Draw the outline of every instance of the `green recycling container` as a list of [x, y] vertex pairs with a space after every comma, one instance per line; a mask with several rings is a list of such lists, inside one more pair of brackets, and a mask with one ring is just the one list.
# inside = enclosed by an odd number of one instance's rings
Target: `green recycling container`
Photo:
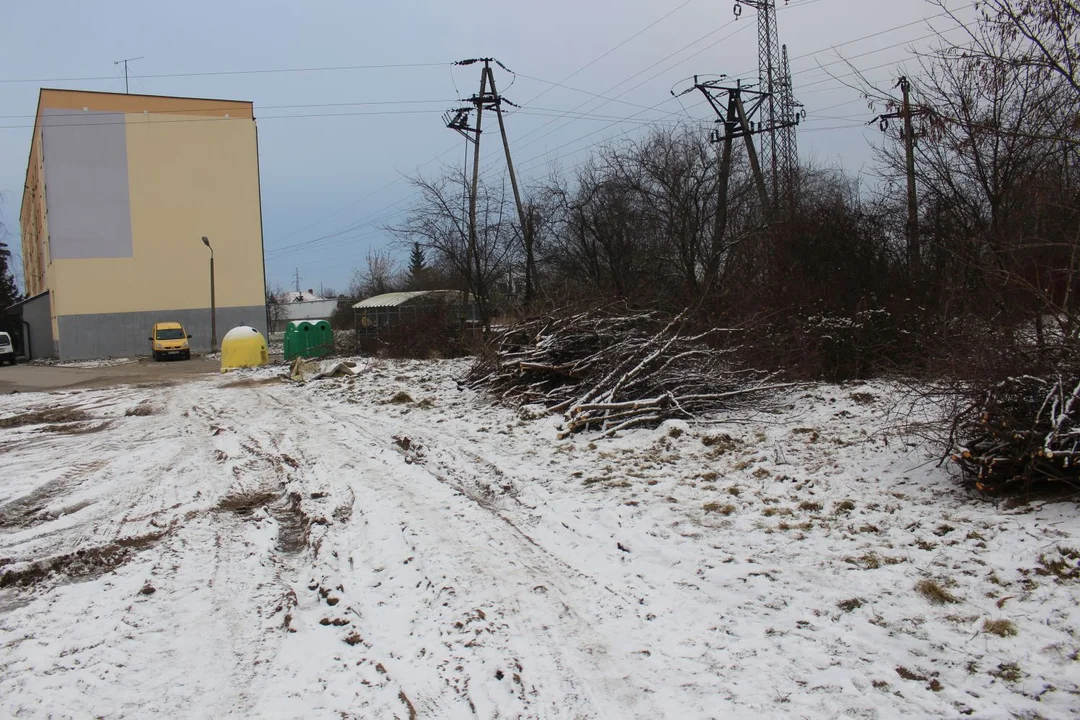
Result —
[[314, 324], [313, 335], [313, 344], [310, 346], [319, 358], [333, 354], [335, 349], [335, 344], [333, 331], [329, 323], [323, 319]]
[[299, 357], [310, 358], [326, 357], [334, 352], [334, 343], [333, 332], [328, 322], [320, 321], [313, 323], [306, 321], [294, 321], [289, 323], [286, 329], [284, 339], [284, 355], [287, 362]]

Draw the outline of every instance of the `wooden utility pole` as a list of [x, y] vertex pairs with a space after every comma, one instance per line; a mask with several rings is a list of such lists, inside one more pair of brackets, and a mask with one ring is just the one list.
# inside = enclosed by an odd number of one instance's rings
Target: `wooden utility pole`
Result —
[[482, 115], [484, 107], [483, 99], [486, 93], [488, 78], [487, 67], [481, 74], [481, 78], [479, 94], [473, 98], [473, 103], [476, 109], [476, 121], [475, 128], [473, 170], [469, 203], [469, 235], [467, 247], [467, 266], [471, 277], [467, 277], [467, 283], [471, 286], [478, 285], [481, 274], [481, 265], [477, 248], [478, 239], [477, 222], [477, 209], [482, 126]]
[[489, 63], [485, 62], [484, 72], [488, 74], [491, 87], [495, 110], [501, 134], [507, 167], [515, 200], [526, 258], [525, 268], [524, 304], [527, 310], [531, 306], [533, 298], [533, 225], [531, 217], [526, 217], [512, 160], [502, 109], [503, 98], [499, 95], [495, 85], [495, 80]]
[[[458, 108], [445, 114], [444, 121], [447, 127], [458, 132], [474, 145], [473, 177], [470, 199], [469, 222], [469, 254], [475, 263], [473, 271], [479, 279], [481, 269], [477, 249], [476, 204], [479, 178], [480, 140], [482, 132], [482, 114], [485, 109], [493, 111], [497, 117], [508, 171], [510, 178], [526, 256], [525, 279], [525, 304], [527, 308], [532, 303], [535, 281], [533, 252], [535, 224], [532, 217], [527, 215], [523, 205], [510, 150], [503, 114], [503, 103], [514, 104], [499, 95], [491, 63], [495, 63], [505, 70], [508, 69], [493, 58], [477, 58], [454, 63], [460, 67], [482, 62], [480, 92], [468, 100], [471, 107]], [[476, 110], [476, 121], [474, 126], [469, 125], [469, 113]]]
[[918, 280], [921, 275], [921, 241], [918, 218], [918, 200], [916, 179], [914, 118], [931, 114], [927, 108], [913, 108], [911, 104], [911, 85], [909, 80], [903, 76], [898, 79], [896, 87], [901, 89], [902, 99], [899, 111], [880, 115], [870, 122], [878, 122], [883, 132], [887, 131], [890, 119], [901, 119], [905, 123], [900, 135], [905, 147], [905, 160], [907, 180], [907, 251], [909, 271], [909, 279], [913, 282]]
[[914, 149], [914, 134], [910, 101], [910, 84], [906, 77], [901, 77], [900, 82], [903, 98], [903, 106], [902, 113], [905, 125], [904, 132], [906, 159], [907, 182], [908, 220], [908, 252], [910, 272], [913, 280], [921, 277], [921, 256], [920, 237], [918, 223], [918, 209]]

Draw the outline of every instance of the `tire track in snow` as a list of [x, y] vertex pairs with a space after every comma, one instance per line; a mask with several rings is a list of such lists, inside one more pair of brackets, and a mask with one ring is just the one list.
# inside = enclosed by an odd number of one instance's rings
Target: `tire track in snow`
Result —
[[[289, 560], [274, 550], [278, 524], [267, 514], [242, 517], [213, 508], [236, 479], [213, 459], [221, 434], [212, 435], [211, 423], [232, 412], [209, 384], [200, 382], [160, 390], [151, 397], [166, 412], [129, 420], [95, 438], [94, 456], [108, 455], [113, 461], [94, 501], [71, 526], [50, 530], [49, 547], [83, 549], [124, 542], [152, 528], [167, 528], [161, 536], [135, 549], [113, 572], [89, 582], [28, 590], [26, 603], [5, 603], [12, 613], [0, 620], [0, 646], [8, 649], [0, 696], [0, 714], [32, 706], [62, 715], [78, 715], [90, 708], [100, 715], [157, 713], [166, 716], [194, 711], [211, 717], [234, 713], [249, 717], [257, 680], [283, 637], [280, 616], [287, 587], [280, 578]], [[22, 652], [25, 643], [10, 644], [25, 628], [34, 628], [34, 654]], [[71, 605], [85, 608], [75, 615], [52, 616], [49, 607]], [[268, 438], [237, 432], [240, 442], [263, 444]], [[23, 541], [19, 549], [32, 558], [42, 545]], [[188, 410], [211, 397], [205, 410]], [[260, 474], [267, 466], [257, 464], [247, 469]], [[49, 670], [43, 677], [35, 668], [41, 666]]]
[[[492, 712], [525, 717], [606, 717], [605, 708], [634, 708], [643, 716], [663, 714], [649, 705], [648, 693], [619, 673], [619, 663], [609, 663], [607, 641], [591, 626], [600, 614], [633, 612], [618, 598], [547, 552], [495, 505], [468, 493], [468, 482], [450, 476], [473, 461], [453, 446], [448, 460], [431, 467], [407, 457], [393, 444], [394, 423], [333, 408], [293, 408], [298, 397], [292, 394], [287, 425], [295, 429], [318, 427], [318, 438], [308, 436], [324, 458], [349, 457], [361, 516], [347, 526], [331, 528], [322, 547], [320, 586], [341, 587], [339, 602], [354, 611], [360, 621], [353, 624], [365, 638], [364, 654], [389, 659], [379, 662], [395, 678], [403, 676], [402, 686], [421, 717], [470, 717], [485, 706]], [[383, 708], [401, 707], [396, 698], [383, 701]], [[311, 609], [316, 615], [328, 609], [315, 603]], [[417, 663], [427, 664], [427, 672], [414, 670]]]

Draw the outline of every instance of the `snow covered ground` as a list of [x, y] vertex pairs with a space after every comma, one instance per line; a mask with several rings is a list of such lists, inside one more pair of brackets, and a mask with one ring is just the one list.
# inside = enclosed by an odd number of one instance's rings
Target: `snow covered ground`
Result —
[[456, 384], [464, 363], [360, 361], [360, 375], [295, 385], [281, 380], [282, 368], [204, 377], [178, 384], [4, 396], [0, 406], [0, 717], [501, 718], [882, 718], [903, 717], [1072, 718], [1080, 714], [1080, 524], [1074, 504], [996, 505], [968, 497], [918, 446], [881, 430], [890, 390], [884, 384], [799, 390], [776, 412], [706, 425], [675, 423], [606, 440], [585, 436], [558, 440], [557, 419], [497, 406]]

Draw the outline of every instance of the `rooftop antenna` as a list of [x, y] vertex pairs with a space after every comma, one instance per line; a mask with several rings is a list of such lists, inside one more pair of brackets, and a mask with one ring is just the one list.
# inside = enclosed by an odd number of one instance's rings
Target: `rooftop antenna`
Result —
[[138, 57], [128, 58], [114, 61], [114, 66], [123, 63], [124, 69], [125, 90], [125, 94], [129, 94], [128, 63], [145, 58], [143, 55]]

